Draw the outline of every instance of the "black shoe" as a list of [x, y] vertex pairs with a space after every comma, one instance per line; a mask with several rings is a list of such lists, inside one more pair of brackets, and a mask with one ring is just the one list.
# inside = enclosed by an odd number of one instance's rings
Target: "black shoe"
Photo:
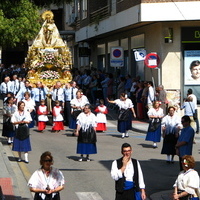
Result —
[[174, 161], [171, 161], [171, 164], [174, 164]]
[[166, 161], [167, 164], [170, 164], [170, 161]]

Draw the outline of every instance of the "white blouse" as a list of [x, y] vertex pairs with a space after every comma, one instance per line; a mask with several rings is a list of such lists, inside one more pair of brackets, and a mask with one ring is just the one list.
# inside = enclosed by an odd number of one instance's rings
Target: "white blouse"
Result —
[[162, 119], [162, 127], [166, 127], [166, 132], [165, 130], [166, 134], [172, 133], [177, 131], [176, 130], [179, 125], [180, 128], [181, 126], [182, 128], [181, 119], [179, 116], [175, 115], [171, 116], [167, 115]]
[[83, 108], [85, 105], [89, 103], [89, 100], [88, 102], [87, 98], [80, 97], [82, 98], [79, 99], [75, 98], [70, 101], [71, 106], [75, 106]]
[[[54, 168], [52, 167], [51, 171], [48, 177], [45, 174], [42, 170], [43, 169], [39, 169], [34, 172], [28, 182], [28, 186], [31, 188], [46, 189], [48, 185], [51, 190], [55, 189], [60, 186], [63, 186], [65, 183], [64, 177], [61, 171], [56, 168]], [[45, 194], [41, 193], [42, 200], [43, 199], [45, 199]], [[55, 194], [56, 193], [53, 193], [53, 197]]]
[[189, 170], [185, 172], [183, 171], [180, 172], [178, 176], [178, 177], [175, 182], [174, 187], [176, 187], [180, 190], [186, 191], [186, 192], [190, 194], [195, 195], [195, 189], [199, 188], [200, 186], [200, 182], [198, 172], [192, 169], [189, 169]]
[[[26, 121], [31, 122], [32, 120], [30, 113], [28, 111], [24, 111], [21, 115], [18, 110], [12, 115], [11, 120], [12, 123], [23, 121]], [[18, 125], [18, 124], [15, 125], [17, 129]]]
[[126, 101], [122, 101], [121, 99], [118, 99], [114, 100], [114, 101], [119, 108], [120, 109], [124, 109], [133, 108], [134, 107], [132, 101], [129, 99], [124, 100]]
[[35, 101], [31, 99], [27, 101], [27, 100], [24, 99], [22, 100], [25, 104], [25, 108], [29, 113], [30, 111], [31, 110], [35, 110]]
[[83, 112], [79, 114], [77, 118], [77, 124], [81, 126], [80, 127], [85, 131], [89, 128], [89, 126], [95, 127], [97, 126], [96, 123], [97, 123], [96, 116], [92, 113], [91, 113], [88, 115], [87, 115]]
[[148, 112], [147, 111], [148, 116], [162, 117], [164, 116], [163, 111], [162, 107], [161, 109], [160, 107], [157, 111], [155, 108], [150, 108]]

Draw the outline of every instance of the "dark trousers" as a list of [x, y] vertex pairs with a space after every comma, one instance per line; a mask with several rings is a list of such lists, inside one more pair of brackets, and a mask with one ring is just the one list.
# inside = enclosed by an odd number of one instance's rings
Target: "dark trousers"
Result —
[[199, 133], [199, 125], [198, 114], [198, 110], [196, 108], [195, 111], [197, 114], [197, 119], [195, 120], [196, 124], [196, 133]]
[[179, 161], [180, 171], [184, 170], [183, 169], [182, 164], [182, 157], [179, 156]]
[[71, 116], [71, 108], [70, 101], [66, 101], [64, 107], [64, 111], [65, 125], [68, 126], [69, 126], [69, 124]]
[[134, 189], [133, 188], [129, 190], [124, 190], [123, 193], [116, 192], [116, 196], [115, 200], [135, 200]]

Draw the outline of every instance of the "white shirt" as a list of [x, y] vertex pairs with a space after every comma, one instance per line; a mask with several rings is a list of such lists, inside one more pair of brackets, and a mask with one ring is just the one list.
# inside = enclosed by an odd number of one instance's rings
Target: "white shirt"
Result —
[[194, 94], [190, 94], [189, 96], [188, 94], [188, 97], [192, 97], [192, 101], [194, 104], [195, 105], [195, 109], [197, 109], [197, 98]]
[[6, 94], [8, 92], [13, 92], [13, 86], [11, 81], [6, 82], [8, 83], [3, 82], [1, 83], [0, 88], [0, 93]]
[[148, 90], [147, 102], [148, 104], [152, 104], [152, 103], [155, 99], [155, 94], [154, 90], [152, 86], [150, 86]]
[[52, 100], [55, 101], [57, 100], [60, 101], [64, 102], [64, 92], [63, 88], [58, 88], [60, 89], [53, 89], [52, 93], [51, 91], [52, 96]]
[[[115, 161], [117, 160], [113, 161], [111, 169], [111, 177], [116, 181], [123, 177], [122, 171], [121, 170], [117, 168], [117, 161]], [[129, 161], [124, 172], [124, 174], [126, 181], [133, 181], [134, 171], [134, 169], [132, 161]], [[138, 181], [140, 189], [144, 189], [145, 187], [143, 175], [140, 164], [137, 160], [138, 170]]]

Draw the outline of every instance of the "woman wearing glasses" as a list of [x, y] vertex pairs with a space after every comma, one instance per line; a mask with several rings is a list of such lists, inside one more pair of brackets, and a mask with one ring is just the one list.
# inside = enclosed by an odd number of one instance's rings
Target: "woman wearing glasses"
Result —
[[40, 162], [41, 168], [35, 171], [29, 180], [28, 185], [30, 187], [30, 191], [35, 193], [35, 195], [34, 200], [44, 200], [48, 199], [55, 200], [60, 200], [60, 196], [59, 192], [64, 189], [64, 184], [65, 182], [64, 177], [61, 171], [56, 168], [52, 167], [53, 163], [53, 157], [51, 153], [47, 151], [42, 154], [40, 158]]
[[194, 158], [190, 155], [186, 155], [182, 157], [182, 162], [183, 171], [180, 172], [177, 178], [173, 187], [174, 187], [173, 200], [189, 200], [187, 199], [194, 200], [199, 200], [199, 195], [200, 197], [199, 191], [199, 187], [200, 185], [198, 172], [195, 169], [194, 171], [195, 162]]

